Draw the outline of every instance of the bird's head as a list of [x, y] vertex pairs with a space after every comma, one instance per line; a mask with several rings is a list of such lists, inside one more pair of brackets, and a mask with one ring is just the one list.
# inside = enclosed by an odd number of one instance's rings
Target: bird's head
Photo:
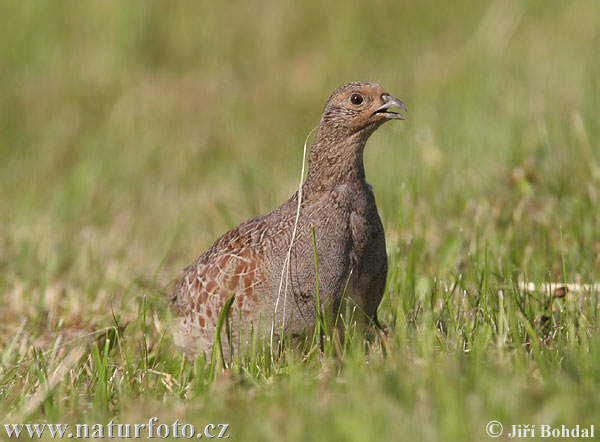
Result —
[[385, 122], [393, 119], [404, 120], [404, 116], [393, 110], [400, 110], [407, 111], [406, 106], [398, 99], [393, 97], [378, 84], [365, 82], [354, 82], [345, 85], [334, 91], [324, 107], [321, 122], [321, 126], [327, 126], [329, 130], [343, 136], [351, 136], [358, 134], [368, 137], [371, 133]]

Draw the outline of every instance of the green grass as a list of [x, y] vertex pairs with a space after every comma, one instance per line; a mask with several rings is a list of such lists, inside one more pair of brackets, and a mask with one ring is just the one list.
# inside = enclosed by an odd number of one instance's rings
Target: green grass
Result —
[[[600, 323], [597, 292], [568, 293], [563, 299], [542, 291], [521, 292], [518, 281], [600, 282], [600, 56], [600, 11], [595, 1], [454, 2], [451, 7], [435, 2], [332, 2], [173, 3], [159, 2], [3, 2], [0, 14], [0, 422], [145, 423], [155, 415], [164, 423], [230, 423], [231, 440], [487, 440], [485, 425], [494, 418], [505, 424], [596, 425], [600, 398]], [[372, 183], [386, 230], [390, 270], [379, 315], [389, 334], [350, 332], [341, 348], [331, 340], [304, 351], [295, 348], [274, 357], [257, 345], [227, 368], [199, 360], [181, 370], [182, 357], [172, 342], [166, 296], [185, 267], [223, 233], [242, 221], [276, 207], [293, 193], [299, 179], [304, 138], [317, 123], [326, 97], [338, 86], [351, 80], [375, 80], [409, 106], [407, 122], [386, 124], [371, 139], [365, 153], [367, 179]]]

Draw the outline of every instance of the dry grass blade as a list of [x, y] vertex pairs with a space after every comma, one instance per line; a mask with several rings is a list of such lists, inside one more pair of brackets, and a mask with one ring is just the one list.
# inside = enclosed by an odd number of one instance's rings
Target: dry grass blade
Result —
[[56, 387], [64, 377], [77, 363], [85, 353], [85, 346], [79, 346], [72, 349], [50, 376], [46, 382], [42, 383], [37, 391], [28, 401], [19, 413], [15, 416], [11, 416], [6, 419], [7, 422], [21, 422], [33, 413], [37, 411], [40, 406], [48, 396]]

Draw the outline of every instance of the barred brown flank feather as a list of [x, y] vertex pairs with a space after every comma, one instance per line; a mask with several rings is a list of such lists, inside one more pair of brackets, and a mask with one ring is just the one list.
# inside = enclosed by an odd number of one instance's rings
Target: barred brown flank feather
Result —
[[[403, 115], [390, 111], [394, 109], [406, 110], [402, 102], [392, 97], [380, 86], [374, 83], [356, 82], [342, 86], [333, 93], [325, 105], [316, 137], [310, 150], [308, 175], [303, 185], [298, 218], [298, 192], [275, 210], [245, 222], [222, 236], [188, 268], [169, 299], [178, 317], [174, 327], [175, 343], [191, 358], [202, 352], [209, 354], [212, 350], [219, 315], [229, 294], [234, 293], [234, 302], [229, 313], [229, 332], [233, 338], [225, 350], [228, 355], [237, 342], [247, 340], [251, 331], [265, 337], [271, 329], [293, 335], [305, 333], [314, 327], [315, 272], [312, 233], [314, 227], [319, 268], [320, 299], [325, 309], [337, 308], [347, 284], [348, 294], [367, 318], [374, 318], [384, 290], [387, 272], [387, 260], [384, 233], [371, 188], [365, 180], [363, 152], [368, 137], [380, 126], [391, 119], [403, 119]], [[276, 303], [279, 296], [283, 297], [283, 303]], [[282, 285], [287, 289], [280, 294]]]

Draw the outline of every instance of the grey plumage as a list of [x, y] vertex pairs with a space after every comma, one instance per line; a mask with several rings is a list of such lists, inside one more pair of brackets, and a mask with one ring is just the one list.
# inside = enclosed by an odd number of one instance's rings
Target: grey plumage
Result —
[[[302, 334], [314, 328], [316, 279], [312, 235], [314, 229], [319, 267], [319, 281], [321, 304], [325, 309], [336, 309], [347, 285], [347, 293], [369, 319], [374, 317], [385, 287], [387, 264], [384, 230], [377, 211], [374, 195], [364, 176], [363, 151], [368, 137], [387, 120], [404, 118], [389, 109], [400, 108], [406, 110], [403, 104], [375, 83], [355, 82], [341, 87], [334, 92], [325, 105], [316, 138], [310, 150], [308, 175], [303, 185], [300, 212], [297, 220], [298, 192], [275, 210], [245, 222], [222, 236], [185, 271], [169, 300], [178, 316], [174, 328], [175, 342], [189, 358], [212, 349], [218, 316], [228, 295], [233, 292], [234, 300], [229, 318], [233, 350], [252, 333], [267, 336], [273, 330], [276, 336], [281, 330], [290, 335]], [[227, 354], [231, 349], [224, 338]], [[290, 248], [295, 226], [295, 239]], [[289, 249], [289, 263], [285, 267]]]

